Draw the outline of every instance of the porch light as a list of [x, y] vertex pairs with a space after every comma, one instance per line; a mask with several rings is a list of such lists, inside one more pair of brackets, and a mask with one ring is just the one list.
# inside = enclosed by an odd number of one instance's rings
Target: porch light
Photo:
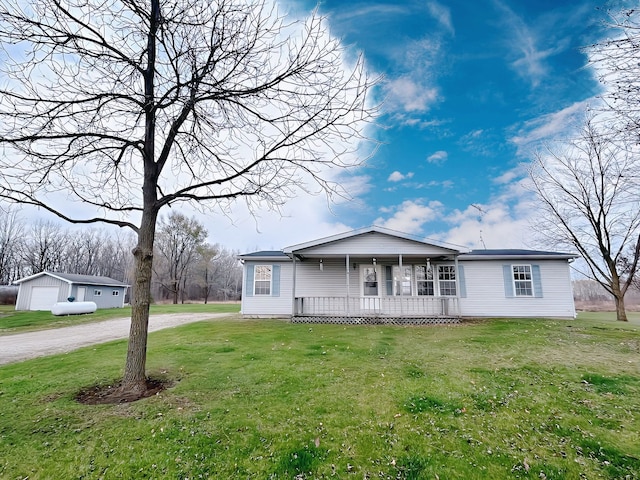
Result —
[[376, 266], [377, 262], [376, 258], [373, 258], [372, 261], [374, 266]]
[[319, 267], [320, 271], [323, 271], [323, 259], [320, 259], [319, 262]]

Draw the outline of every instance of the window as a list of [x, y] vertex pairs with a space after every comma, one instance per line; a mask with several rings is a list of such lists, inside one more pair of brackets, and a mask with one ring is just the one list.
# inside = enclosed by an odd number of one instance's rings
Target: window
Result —
[[417, 295], [422, 296], [434, 296], [434, 287], [433, 270], [430, 265], [417, 265], [416, 268], [416, 279]]
[[455, 266], [451, 265], [439, 265], [438, 270], [439, 290], [441, 296], [456, 296], [456, 279]]
[[271, 293], [272, 267], [269, 265], [255, 265], [254, 290], [254, 295], [270, 295]]
[[119, 296], [119, 293], [121, 293], [117, 290], [113, 290], [112, 292], [112, 296]]
[[98, 289], [95, 289], [94, 292], [94, 296], [100, 296], [102, 295], [102, 291]]
[[411, 281], [411, 266], [402, 266], [402, 275], [400, 266], [393, 266], [393, 285], [394, 295], [399, 296], [399, 295], [408, 296], [412, 296]]
[[365, 266], [362, 271], [363, 279], [363, 292], [364, 296], [378, 296], [378, 281], [376, 267], [374, 266]]
[[532, 270], [530, 265], [513, 265], [512, 268], [513, 273], [514, 289], [515, 296], [533, 296], [533, 291]]

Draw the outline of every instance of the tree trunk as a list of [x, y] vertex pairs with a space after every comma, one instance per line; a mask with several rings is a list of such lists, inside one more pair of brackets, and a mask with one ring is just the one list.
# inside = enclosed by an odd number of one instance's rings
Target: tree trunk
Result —
[[153, 247], [155, 232], [155, 226], [157, 213], [144, 211], [138, 235], [138, 242], [133, 252], [135, 265], [131, 304], [132, 312], [127, 355], [122, 385], [123, 389], [129, 392], [143, 392], [146, 388], [146, 359], [149, 313], [151, 298], [150, 294], [153, 263]]
[[616, 264], [612, 261], [609, 262], [609, 267], [612, 274], [611, 283], [611, 287], [614, 299], [616, 310], [616, 317], [618, 321], [628, 321], [625, 308], [624, 297], [627, 289], [622, 290], [620, 283], [620, 278], [616, 269]]
[[626, 322], [628, 321], [626, 313], [625, 305], [624, 300], [624, 296], [619, 293], [616, 295], [614, 297], [616, 309], [616, 320]]

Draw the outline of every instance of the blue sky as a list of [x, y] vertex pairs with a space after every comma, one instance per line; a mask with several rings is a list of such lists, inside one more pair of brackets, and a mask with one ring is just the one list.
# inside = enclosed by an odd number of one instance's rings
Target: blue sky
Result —
[[[407, 233], [476, 248], [533, 247], [537, 246], [529, 226], [534, 210], [529, 193], [521, 186], [532, 150], [568, 134], [588, 104], [594, 103], [601, 88], [582, 48], [611, 33], [602, 28], [607, 13], [601, 2], [577, 0], [573, 1], [455, 0], [362, 1], [324, 0], [319, 11], [327, 17], [332, 34], [342, 39], [349, 50], [363, 52], [369, 70], [384, 77], [377, 94], [384, 99], [382, 114], [372, 134], [382, 143], [374, 156], [355, 174], [354, 200], [328, 210], [326, 202], [301, 197], [283, 209], [283, 217], [258, 223], [261, 234], [247, 231], [248, 247], [276, 248], [349, 229], [375, 224]], [[314, 2], [295, 2], [289, 7], [298, 14], [313, 8]], [[306, 213], [301, 205], [313, 204]]]
[[[602, 26], [607, 17], [605, 0], [478, 0], [471, 2], [464, 0], [323, 0], [319, 7], [333, 36], [341, 38], [349, 57], [362, 52], [370, 74], [383, 77], [376, 91], [377, 100], [383, 100], [381, 115], [368, 133], [381, 143], [366, 165], [343, 178], [352, 200], [331, 205], [323, 195], [301, 194], [276, 212], [262, 211], [252, 214], [239, 202], [228, 217], [218, 214], [183, 211], [198, 218], [209, 229], [210, 241], [243, 252], [264, 249], [275, 249], [374, 224], [417, 236], [474, 248], [545, 247], [537, 244], [529, 223], [536, 213], [530, 194], [522, 185], [533, 150], [569, 134], [589, 104], [595, 104], [601, 88], [582, 48], [612, 34]], [[317, 3], [313, 0], [281, 0], [280, 9], [300, 18], [309, 15]], [[616, 12], [617, 5], [607, 5]]]

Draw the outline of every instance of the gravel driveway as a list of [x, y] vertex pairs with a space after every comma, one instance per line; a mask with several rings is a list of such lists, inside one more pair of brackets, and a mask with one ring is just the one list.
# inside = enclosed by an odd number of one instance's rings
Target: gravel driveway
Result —
[[[81, 347], [129, 337], [130, 317], [126, 317], [93, 323], [39, 331], [0, 336], [0, 365], [48, 355], [68, 352]], [[229, 313], [207, 314], [192, 314], [174, 314], [154, 315], [150, 317], [149, 326], [149, 332], [203, 320], [226, 317], [231, 317], [235, 315]]]

